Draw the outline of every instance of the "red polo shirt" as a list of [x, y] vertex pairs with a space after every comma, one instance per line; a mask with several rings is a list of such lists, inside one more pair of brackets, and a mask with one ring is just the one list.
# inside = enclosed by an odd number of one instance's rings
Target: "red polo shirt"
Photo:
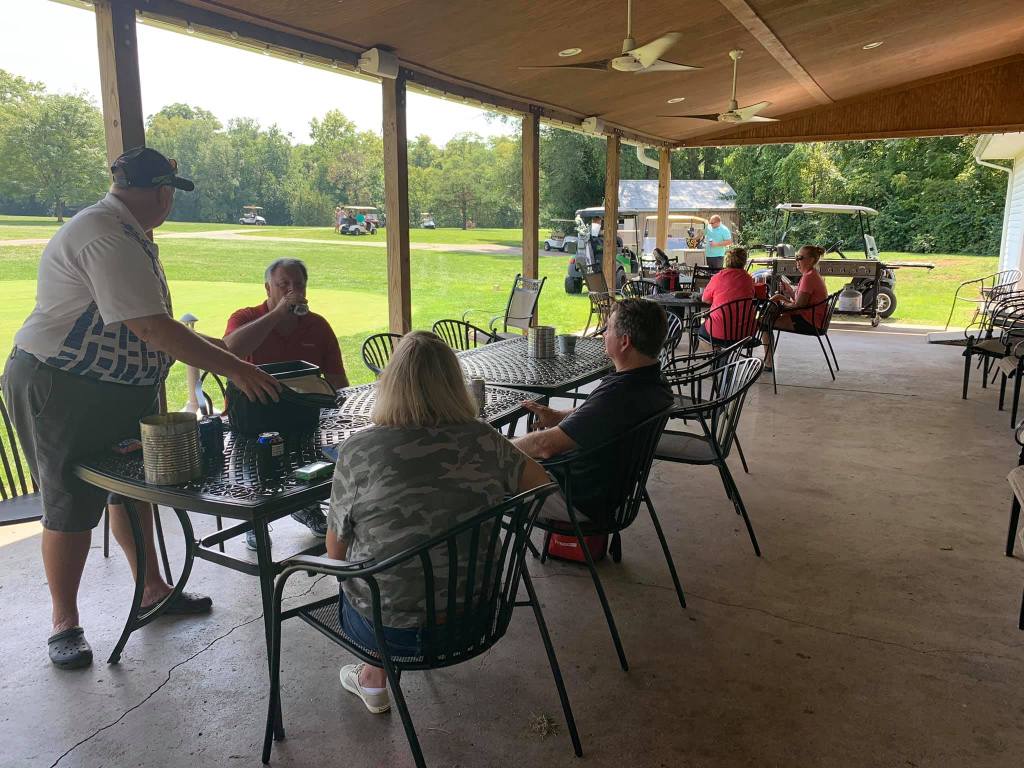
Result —
[[[310, 313], [304, 316], [297, 316], [297, 325], [289, 335], [283, 335], [275, 328], [255, 351], [244, 358], [248, 362], [259, 364], [297, 360], [301, 360], [318, 365], [325, 374], [343, 374], [345, 371], [337, 338], [326, 319], [317, 314]], [[225, 336], [267, 314], [268, 310], [265, 302], [257, 306], [239, 309], [230, 316], [226, 327]]]

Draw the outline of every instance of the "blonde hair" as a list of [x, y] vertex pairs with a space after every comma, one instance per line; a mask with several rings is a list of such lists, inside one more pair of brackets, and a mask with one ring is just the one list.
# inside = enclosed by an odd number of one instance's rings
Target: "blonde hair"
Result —
[[476, 419], [477, 407], [468, 391], [463, 373], [455, 354], [441, 339], [429, 332], [416, 331], [408, 334], [397, 344], [388, 363], [377, 382], [376, 395], [371, 418], [376, 425], [403, 427], [433, 427], [445, 425], [469, 423]]
[[724, 261], [724, 268], [745, 268], [748, 256], [747, 250], [742, 247], [733, 247], [727, 251]]

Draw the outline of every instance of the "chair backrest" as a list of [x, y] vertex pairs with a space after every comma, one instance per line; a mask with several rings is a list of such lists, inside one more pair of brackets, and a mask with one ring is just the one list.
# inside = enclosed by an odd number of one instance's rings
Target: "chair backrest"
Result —
[[725, 347], [715, 347], [711, 353], [699, 354], [675, 369], [665, 371], [666, 380], [679, 396], [688, 398], [690, 402], [696, 403], [717, 397], [717, 379], [705, 375], [724, 367], [738, 360], [752, 345], [753, 337], [747, 337]]
[[572, 504], [574, 492], [574, 466], [584, 467], [596, 461], [612, 470], [605, 474], [602, 500], [605, 505], [603, 515], [590, 514], [592, 528], [600, 527], [609, 533], [625, 529], [635, 520], [641, 504], [658, 440], [673, 409], [670, 407], [640, 422], [624, 433], [614, 436], [604, 443], [584, 451], [573, 452], [570, 456], [541, 463], [560, 478], [567, 504]]
[[656, 282], [652, 280], [640, 278], [640, 279], [627, 280], [623, 285], [621, 291], [623, 296], [633, 298], [641, 298], [659, 293], [660, 291]]
[[363, 343], [361, 352], [364, 363], [378, 377], [388, 362], [395, 346], [402, 337], [398, 334], [388, 333], [378, 333], [367, 338]]
[[763, 368], [763, 362], [757, 358], [744, 358], [707, 373], [702, 378], [709, 379], [712, 397], [695, 405], [706, 438], [712, 441], [723, 460], [729, 456], [747, 392], [759, 376]]
[[598, 321], [595, 325], [594, 334], [596, 335], [603, 334], [616, 303], [611, 294], [607, 292], [601, 292], [593, 291], [588, 293], [588, 297], [591, 305], [590, 315], [588, 318], [586, 329], [589, 329], [591, 319], [596, 316]]
[[699, 342], [697, 335], [703, 325], [711, 330], [714, 346], [729, 345], [738, 340], [754, 335], [758, 328], [758, 311], [757, 302], [753, 299], [742, 298], [730, 301], [696, 314], [691, 317], [690, 339], [691, 349], [696, 349]]
[[674, 357], [676, 348], [682, 338], [683, 332], [683, 326], [677, 315], [671, 312], [666, 313], [667, 323], [667, 333], [659, 357], [663, 368], [667, 366]]
[[532, 322], [546, 277], [538, 280], [524, 277], [517, 273], [507, 306], [503, 323], [503, 330], [507, 332], [509, 327], [525, 330], [529, 328]]
[[[815, 323], [820, 332], [827, 333], [835, 310], [836, 305], [841, 294], [840, 290], [828, 296], [816, 306], [822, 306], [824, 310], [821, 323]], [[812, 313], [812, 317], [817, 318], [819, 315], [819, 309], [813, 309]]]
[[494, 336], [487, 331], [467, 322], [453, 319], [445, 319], [435, 322], [432, 328], [432, 332], [439, 337], [451, 348], [457, 350], [467, 350], [476, 348], [487, 344], [494, 340]]
[[609, 288], [603, 271], [591, 269], [583, 269], [584, 280], [589, 293], [609, 293]]
[[20, 447], [17, 440], [17, 436], [5, 404], [0, 395], [0, 471], [0, 500], [7, 500], [34, 492], [38, 490], [22, 458]]
[[392, 660], [399, 669], [426, 669], [446, 666], [465, 661], [487, 650], [505, 634], [515, 606], [529, 534], [545, 499], [558, 488], [553, 482], [509, 499], [464, 521], [450, 530], [418, 545], [384, 559], [352, 577], [366, 582], [370, 590], [375, 629], [383, 629], [379, 577], [398, 566], [415, 562], [421, 572], [426, 608], [423, 624], [422, 657]]

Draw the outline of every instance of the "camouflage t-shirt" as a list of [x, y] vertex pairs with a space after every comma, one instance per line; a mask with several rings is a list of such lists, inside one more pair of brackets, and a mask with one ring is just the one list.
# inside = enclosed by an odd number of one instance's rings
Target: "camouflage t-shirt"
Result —
[[[404, 428], [375, 426], [356, 434], [342, 444], [333, 480], [329, 519], [331, 528], [348, 544], [347, 559], [356, 561], [368, 558], [383, 559], [452, 529], [455, 525], [500, 502], [517, 491], [527, 457], [486, 423], [475, 422], [436, 428]], [[415, 558], [377, 577], [381, 593], [382, 617], [386, 627], [405, 628], [423, 626], [426, 608], [423, 566]], [[371, 593], [366, 583], [354, 579], [341, 582], [351, 606], [372, 621]], [[436, 557], [432, 550], [436, 606], [443, 607], [447, 600], [447, 557]], [[467, 548], [459, 546], [459, 559], [468, 558]]]

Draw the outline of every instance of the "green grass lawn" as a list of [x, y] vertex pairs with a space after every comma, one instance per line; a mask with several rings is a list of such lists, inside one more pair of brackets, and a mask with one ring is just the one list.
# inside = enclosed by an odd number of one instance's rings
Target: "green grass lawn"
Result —
[[[280, 242], [259, 242], [261, 233], [340, 240], [335, 245], [297, 242], [288, 245], [287, 254], [303, 259], [309, 266], [311, 277], [309, 293], [313, 310], [327, 317], [338, 334], [349, 373], [354, 384], [372, 379], [358, 354], [363, 340], [370, 334], [387, 330], [386, 255], [384, 249], [356, 247], [327, 228], [252, 228], [255, 237], [237, 240], [159, 238], [160, 231], [216, 231], [225, 225], [168, 223], [157, 233], [161, 254], [171, 285], [176, 316], [189, 312], [201, 318], [197, 328], [211, 335], [220, 335], [232, 310], [257, 304], [263, 299], [263, 272], [267, 263], [283, 254]], [[411, 255], [413, 326], [427, 329], [438, 319], [461, 316], [466, 309], [476, 308], [496, 313], [503, 310], [514, 275], [521, 270], [520, 258], [515, 255], [459, 253], [414, 250]], [[934, 271], [907, 269], [897, 273], [898, 308], [891, 322], [930, 325], [944, 325], [954, 290], [961, 281], [996, 271], [996, 257], [885, 253], [884, 260], [930, 261], [938, 265]], [[28, 217], [0, 217], [0, 349], [8, 349], [14, 334], [32, 307], [37, 266], [42, 246], [4, 246], [5, 232], [26, 226], [51, 234], [57, 225]], [[562, 288], [567, 256], [558, 254], [541, 256], [540, 273], [548, 278], [540, 304], [540, 320], [565, 332], [581, 329], [586, 320], [590, 304], [585, 295], [568, 296]], [[519, 244], [520, 230], [413, 230], [413, 235], [429, 236], [432, 242]], [[183, 368], [176, 365], [167, 384], [171, 406], [185, 402]], [[954, 317], [954, 324], [965, 324], [969, 313], [966, 308]]]
[[[0, 243], [5, 240], [12, 240], [46, 238], [51, 237], [61, 225], [52, 217], [16, 216], [0, 215]], [[166, 222], [161, 229], [166, 232], [196, 232], [237, 229], [237, 226], [223, 224], [186, 222]]]

